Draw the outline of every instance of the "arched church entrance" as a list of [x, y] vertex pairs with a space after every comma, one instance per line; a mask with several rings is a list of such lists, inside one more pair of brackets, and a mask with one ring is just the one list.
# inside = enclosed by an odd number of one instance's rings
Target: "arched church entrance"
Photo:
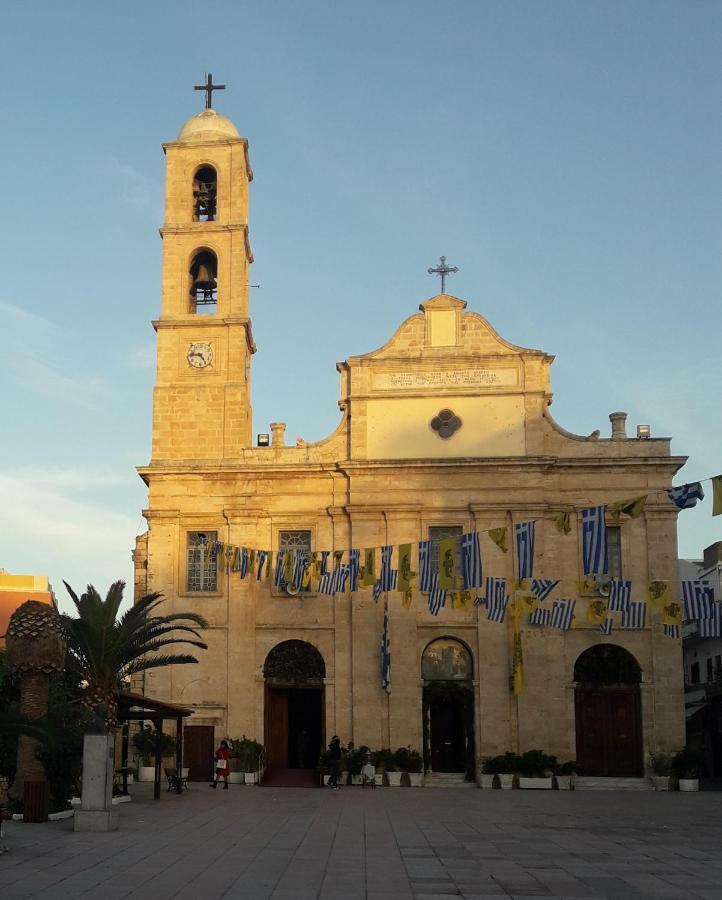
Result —
[[579, 774], [593, 776], [641, 777], [643, 773], [643, 747], [640, 687], [641, 671], [636, 659], [624, 648], [610, 643], [589, 648], [578, 657], [574, 669], [575, 693], [576, 755]]
[[288, 640], [277, 645], [269, 652], [264, 665], [265, 691], [265, 733], [264, 738], [268, 776], [263, 781], [274, 780], [280, 784], [286, 776], [289, 783], [315, 782], [315, 770], [320, 749], [324, 746], [324, 690], [325, 664], [320, 652], [312, 645], [302, 640]]
[[473, 661], [471, 653], [461, 641], [446, 636], [432, 641], [424, 650], [421, 663], [423, 684], [423, 730], [424, 760], [426, 771], [444, 772], [473, 773], [475, 753], [474, 744], [474, 716]]

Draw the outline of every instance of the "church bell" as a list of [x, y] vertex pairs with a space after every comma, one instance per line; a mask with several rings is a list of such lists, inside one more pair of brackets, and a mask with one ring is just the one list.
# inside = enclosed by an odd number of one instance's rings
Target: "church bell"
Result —
[[195, 258], [190, 270], [192, 278], [192, 285], [190, 293], [195, 299], [196, 303], [212, 303], [216, 301], [215, 293], [217, 285], [216, 274], [216, 260], [210, 253], [202, 253]]

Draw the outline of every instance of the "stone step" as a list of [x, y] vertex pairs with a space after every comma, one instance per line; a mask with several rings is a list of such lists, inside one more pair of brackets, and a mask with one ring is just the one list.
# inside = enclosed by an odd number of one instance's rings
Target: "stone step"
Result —
[[575, 790], [588, 791], [649, 791], [653, 790], [653, 786], [651, 782], [644, 778], [589, 777], [581, 776], [576, 776], [574, 783]]

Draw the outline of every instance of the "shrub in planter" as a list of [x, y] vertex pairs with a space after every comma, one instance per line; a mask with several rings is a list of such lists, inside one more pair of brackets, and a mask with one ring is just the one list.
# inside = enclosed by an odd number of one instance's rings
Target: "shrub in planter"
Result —
[[552, 789], [552, 775], [557, 763], [556, 757], [548, 755], [539, 750], [530, 750], [519, 756], [519, 787], [526, 789]]
[[576, 761], [572, 760], [557, 765], [555, 771], [555, 776], [556, 786], [558, 790], [571, 790], [573, 776], [576, 772]]
[[238, 741], [233, 742], [232, 752], [238, 754], [234, 757], [238, 760], [239, 771], [246, 776], [253, 776], [252, 778], [246, 777], [244, 779], [245, 783], [254, 783], [256, 775], [258, 770], [260, 758], [263, 751], [263, 745], [255, 740], [242, 735], [242, 738]]
[[350, 775], [352, 784], [361, 784], [361, 772], [362, 768], [370, 754], [370, 748], [364, 745], [356, 748], [350, 743], [346, 755], [346, 768]]
[[422, 786], [423, 759], [420, 753], [412, 749], [410, 746], [398, 748], [394, 754], [394, 760], [397, 768], [408, 776], [408, 781], [410, 786]]
[[672, 771], [679, 781], [679, 791], [699, 791], [699, 776], [704, 764], [704, 756], [702, 752], [693, 748], [686, 746], [672, 758]]
[[[140, 758], [139, 773], [139, 781], [154, 780], [154, 768], [156, 741], [156, 729], [149, 725], [143, 725], [141, 729], [132, 736], [132, 743]], [[161, 756], [174, 756], [176, 747], [175, 741], [169, 734], [161, 733]]]
[[656, 791], [665, 791], [669, 790], [669, 785], [672, 768], [672, 758], [670, 754], [660, 752], [650, 754], [649, 760], [653, 775], [652, 780]]
[[483, 764], [486, 774], [492, 774], [497, 776], [501, 789], [507, 790], [512, 788], [513, 784], [514, 775], [518, 773], [520, 769], [520, 757], [512, 752], [508, 751], [502, 755], [486, 758]]

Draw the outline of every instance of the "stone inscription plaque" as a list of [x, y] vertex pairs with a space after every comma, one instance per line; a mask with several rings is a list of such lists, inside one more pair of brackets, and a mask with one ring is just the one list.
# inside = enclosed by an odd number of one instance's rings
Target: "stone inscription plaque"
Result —
[[505, 368], [493, 369], [481, 368], [455, 370], [375, 373], [373, 377], [373, 388], [377, 390], [407, 390], [508, 386], [515, 386], [518, 382], [516, 368]]

